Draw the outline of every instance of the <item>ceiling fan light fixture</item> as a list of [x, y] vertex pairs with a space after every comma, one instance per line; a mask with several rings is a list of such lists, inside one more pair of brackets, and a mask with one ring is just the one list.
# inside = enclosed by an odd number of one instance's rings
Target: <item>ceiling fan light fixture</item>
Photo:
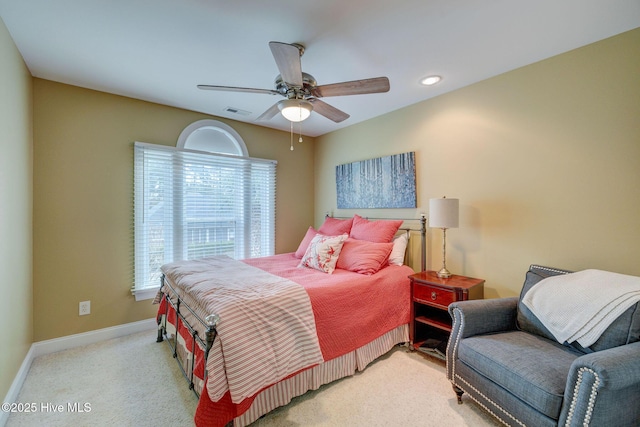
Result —
[[280, 110], [282, 115], [288, 120], [292, 122], [300, 122], [306, 119], [310, 116], [313, 107], [311, 103], [305, 100], [299, 99], [286, 99], [288, 100], [283, 100], [278, 103], [278, 107]]
[[425, 86], [429, 86], [434, 85], [442, 80], [441, 76], [435, 75], [431, 75], [421, 79], [420, 83]]

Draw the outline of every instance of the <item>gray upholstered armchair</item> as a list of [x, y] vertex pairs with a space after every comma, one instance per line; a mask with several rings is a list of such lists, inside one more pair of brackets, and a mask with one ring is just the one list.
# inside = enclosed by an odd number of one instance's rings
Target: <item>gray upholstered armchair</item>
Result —
[[521, 301], [527, 291], [545, 277], [567, 273], [569, 271], [531, 265], [520, 297], [455, 302], [449, 306], [453, 327], [447, 350], [447, 377], [451, 381], [461, 403], [464, 392], [505, 424], [512, 426], [640, 426], [640, 303], [636, 303], [622, 314], [592, 346], [583, 348], [577, 344], [570, 345], [558, 343], [550, 332]]

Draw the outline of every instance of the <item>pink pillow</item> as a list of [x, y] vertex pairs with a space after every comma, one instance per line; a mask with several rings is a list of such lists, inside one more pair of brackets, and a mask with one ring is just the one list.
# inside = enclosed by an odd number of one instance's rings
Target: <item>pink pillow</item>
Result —
[[318, 233], [311, 241], [298, 267], [307, 267], [319, 270], [331, 274], [334, 270], [343, 245], [348, 236], [346, 233], [339, 236], [325, 236]]
[[333, 236], [340, 235], [345, 233], [349, 233], [352, 227], [353, 218], [347, 219], [338, 219], [331, 217], [326, 217], [326, 218], [322, 226], [319, 228], [318, 233], [324, 235]]
[[403, 222], [402, 220], [384, 220], [370, 221], [357, 215], [354, 215], [353, 222], [349, 236], [355, 239], [381, 243], [387, 243], [391, 242], [397, 231], [399, 229]]
[[311, 241], [315, 236], [315, 235], [319, 233], [312, 227], [310, 226], [307, 231], [305, 236], [301, 242], [299, 246], [294, 255], [298, 258], [302, 258], [304, 255]]
[[394, 243], [377, 243], [349, 238], [344, 243], [337, 262], [336, 267], [362, 274], [369, 275], [373, 274], [380, 270], [383, 265], [385, 265], [389, 255], [393, 247]]

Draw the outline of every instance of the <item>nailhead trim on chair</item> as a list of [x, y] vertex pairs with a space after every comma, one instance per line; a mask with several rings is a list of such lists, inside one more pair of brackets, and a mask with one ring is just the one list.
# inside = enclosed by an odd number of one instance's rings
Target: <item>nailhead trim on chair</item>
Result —
[[587, 367], [583, 367], [578, 370], [578, 377], [573, 392], [573, 397], [570, 406], [565, 426], [570, 426], [574, 415], [576, 404], [577, 404], [578, 392], [582, 384], [584, 372], [589, 372], [595, 376], [595, 380], [591, 388], [591, 392], [589, 397], [587, 410], [583, 422], [583, 426], [588, 426], [593, 412], [597, 395], [597, 389], [601, 382], [597, 373], [593, 370]]
[[[454, 359], [457, 357], [458, 345], [460, 338], [460, 333], [464, 324], [462, 317], [460, 314], [460, 311], [457, 307], [453, 309], [453, 319], [452, 330], [457, 330], [454, 342], [453, 352]], [[450, 376], [452, 384], [455, 377], [455, 361], [451, 360], [453, 362], [447, 365], [451, 365], [450, 370], [451, 368]], [[451, 339], [450, 339], [447, 346], [447, 354], [449, 354], [449, 347], [451, 344]], [[456, 329], [456, 324], [459, 323], [462, 325]]]
[[560, 274], [568, 274], [567, 271], [559, 270], [556, 269], [543, 266], [535, 265], [530, 265], [530, 266], [529, 270], [534, 269], [538, 269], [547, 271]]
[[[457, 378], [471, 389], [476, 393], [481, 396], [488, 401], [495, 407], [499, 409], [509, 418], [515, 422], [522, 427], [526, 427], [526, 425], [517, 419], [503, 408], [495, 402], [490, 399], [469, 383], [462, 378], [458, 376]], [[489, 408], [477, 399], [471, 394], [467, 393], [467, 395], [479, 405], [496, 418], [500, 421], [506, 425], [509, 425], [500, 416], [496, 414]]]

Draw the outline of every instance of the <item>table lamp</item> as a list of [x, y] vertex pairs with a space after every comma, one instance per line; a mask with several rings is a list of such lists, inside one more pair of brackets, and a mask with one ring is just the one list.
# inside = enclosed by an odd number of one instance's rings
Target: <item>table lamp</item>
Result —
[[449, 199], [444, 197], [442, 198], [438, 198], [430, 199], [429, 204], [429, 227], [434, 228], [442, 228], [443, 232], [442, 247], [442, 267], [437, 273], [438, 277], [443, 278], [447, 278], [451, 276], [451, 274], [446, 267], [446, 230], [449, 228], [458, 228], [459, 220], [459, 199]]

